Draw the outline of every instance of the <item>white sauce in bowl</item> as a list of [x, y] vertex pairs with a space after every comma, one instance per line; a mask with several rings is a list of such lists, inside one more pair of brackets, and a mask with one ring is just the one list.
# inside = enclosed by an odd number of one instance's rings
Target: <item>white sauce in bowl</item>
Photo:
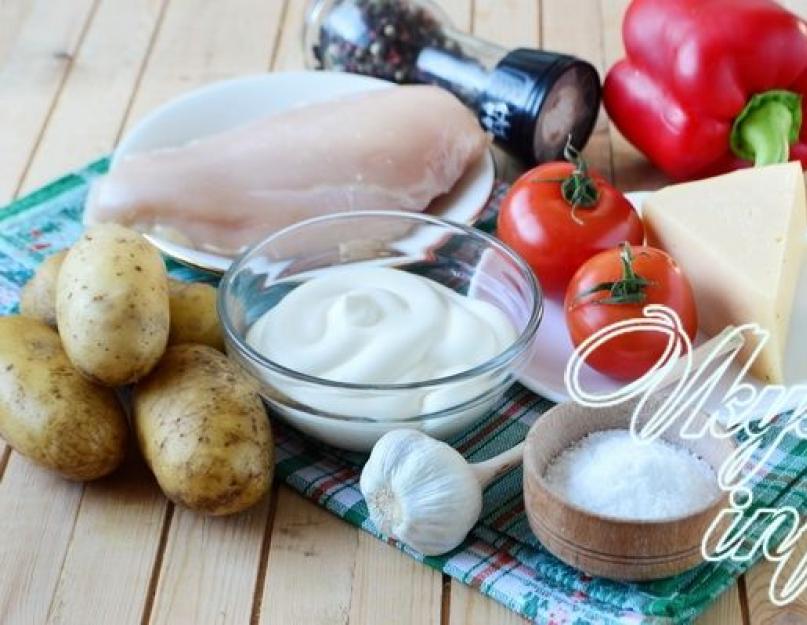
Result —
[[[420, 382], [464, 372], [484, 363], [505, 351], [518, 338], [514, 326], [503, 312], [488, 302], [464, 296], [441, 284], [421, 276], [390, 268], [344, 268], [331, 269], [298, 286], [257, 320], [247, 332], [246, 341], [252, 348], [278, 364], [298, 372], [333, 381], [358, 384], [394, 384]], [[359, 390], [328, 394], [327, 411], [379, 419], [406, 418], [443, 409], [471, 399], [485, 391], [478, 379], [441, 387], [433, 387], [398, 393], [380, 393], [374, 396], [361, 395]], [[285, 384], [277, 387], [305, 404], [317, 406], [320, 392], [303, 385], [293, 388]]]

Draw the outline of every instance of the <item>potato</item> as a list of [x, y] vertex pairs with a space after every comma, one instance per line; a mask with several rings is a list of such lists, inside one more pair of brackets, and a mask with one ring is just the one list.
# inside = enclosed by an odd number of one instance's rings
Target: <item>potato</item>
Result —
[[155, 366], [165, 350], [169, 329], [169, 306], [165, 266], [158, 252], [139, 234], [116, 224], [99, 224], [88, 229], [66, 256], [58, 277], [56, 306], [58, 327], [67, 355], [75, 366], [90, 379], [111, 386], [125, 385], [141, 378]]
[[20, 316], [0, 317], [0, 434], [15, 450], [33, 461], [70, 479], [88, 481], [112, 472], [124, 459], [127, 428], [125, 417], [113, 390], [89, 382], [72, 366], [63, 350], [58, 333], [41, 321]]
[[217, 289], [211, 285], [199, 283], [188, 283], [169, 279], [170, 327], [168, 344], [191, 343], [206, 344], [223, 352], [224, 345], [219, 323], [216, 305]]
[[184, 344], [169, 346], [158, 366], [134, 387], [133, 424], [141, 451], [162, 489], [171, 500], [203, 513], [213, 515], [231, 514], [252, 506], [262, 498], [270, 486], [274, 467], [273, 439], [267, 415], [253, 383], [219, 351], [205, 345]]
[[53, 328], [57, 327], [55, 308], [55, 303], [58, 274], [68, 250], [63, 250], [49, 257], [43, 261], [32, 278], [23, 288], [20, 295], [20, 312], [24, 316], [40, 320]]
[[[185, 282], [169, 278], [168, 285], [170, 320], [168, 344], [191, 343], [205, 344], [224, 352], [224, 346], [216, 307], [217, 289], [209, 284]], [[21, 291], [20, 311], [22, 315], [40, 320], [52, 327], [57, 329], [56, 310], [56, 290], [58, 273], [68, 250], [63, 250], [44, 260], [33, 276]]]

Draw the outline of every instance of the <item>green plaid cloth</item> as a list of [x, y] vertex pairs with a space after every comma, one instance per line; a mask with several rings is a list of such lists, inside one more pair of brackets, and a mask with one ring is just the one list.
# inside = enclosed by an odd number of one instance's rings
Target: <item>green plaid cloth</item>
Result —
[[[558, 561], [541, 547], [529, 529], [523, 509], [520, 471], [512, 471], [487, 488], [482, 518], [464, 544], [445, 556], [425, 558], [404, 545], [395, 544], [410, 556], [469, 585], [537, 623], [547, 625], [668, 624], [689, 622], [723, 591], [750, 565], [706, 563], [683, 575], [651, 583], [627, 584], [588, 577]], [[107, 170], [106, 158], [60, 179], [0, 210], [0, 315], [16, 312], [19, 290], [46, 256], [73, 243], [81, 231], [80, 219], [89, 182]], [[277, 476], [296, 490], [352, 524], [376, 535], [357, 485], [363, 457], [326, 447], [275, 421], [277, 440]], [[473, 462], [487, 459], [523, 440], [531, 424], [553, 404], [515, 384], [487, 418], [451, 443]], [[793, 435], [775, 452], [757, 479], [754, 507], [791, 505], [806, 510], [807, 442]], [[210, 279], [169, 261], [170, 275], [185, 280]], [[495, 200], [484, 221], [489, 230], [495, 211]]]

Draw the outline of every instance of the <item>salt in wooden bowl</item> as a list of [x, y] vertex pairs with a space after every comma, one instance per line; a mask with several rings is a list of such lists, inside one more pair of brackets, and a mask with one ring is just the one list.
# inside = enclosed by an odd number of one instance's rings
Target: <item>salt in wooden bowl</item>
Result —
[[[559, 454], [588, 434], [597, 431], [629, 428], [633, 409], [632, 405], [595, 409], [583, 407], [573, 403], [563, 403], [551, 409], [533, 425], [527, 437], [524, 455], [524, 487], [525, 507], [531, 528], [544, 547], [562, 561], [590, 575], [625, 581], [639, 581], [663, 578], [681, 573], [702, 562], [701, 543], [708, 527], [721, 509], [728, 505], [728, 494], [724, 492], [698, 509], [684, 516], [656, 521], [626, 520], [590, 512], [568, 502], [548, 485], [544, 477], [548, 466]], [[735, 449], [733, 438], [717, 438], [710, 435], [694, 440], [682, 439], [675, 424], [661, 437], [666, 441], [687, 448], [708, 463], [716, 471]], [[697, 420], [707, 420], [706, 414], [698, 414]]]

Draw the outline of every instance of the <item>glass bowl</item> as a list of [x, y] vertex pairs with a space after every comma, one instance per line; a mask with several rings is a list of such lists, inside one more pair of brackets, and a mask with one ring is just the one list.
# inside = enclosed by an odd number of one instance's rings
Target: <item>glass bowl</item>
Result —
[[[402, 427], [418, 429], [443, 440], [470, 428], [490, 411], [526, 364], [543, 311], [542, 295], [537, 281], [527, 264], [504, 244], [481, 231], [422, 214], [391, 211], [372, 211], [334, 214], [301, 222], [275, 233], [250, 249], [230, 267], [219, 286], [218, 309], [229, 356], [259, 382], [260, 392], [274, 412], [301, 431], [333, 446], [356, 451], [368, 451], [385, 432]], [[517, 337], [503, 352], [473, 368], [441, 378], [398, 384], [366, 384], [337, 382], [292, 370], [262, 355], [246, 342], [246, 334], [253, 323], [298, 285], [335, 267], [387, 267], [419, 274], [467, 296], [487, 301], [500, 309], [513, 324]], [[420, 408], [425, 392], [439, 399], [426, 414]]]

